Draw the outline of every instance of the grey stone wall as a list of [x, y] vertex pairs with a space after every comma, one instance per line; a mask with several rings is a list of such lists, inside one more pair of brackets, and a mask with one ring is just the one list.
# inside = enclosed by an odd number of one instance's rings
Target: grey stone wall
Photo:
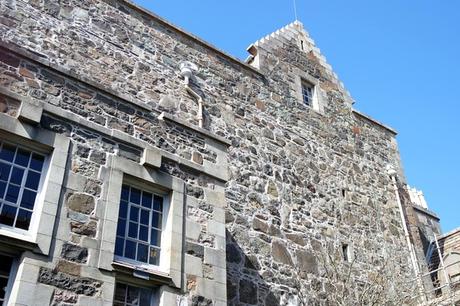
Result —
[[[94, 212], [104, 186], [98, 175], [109, 155], [117, 155], [136, 162], [141, 160], [144, 147], [155, 147], [168, 155], [160, 169], [187, 182], [187, 207], [185, 255], [185, 287], [175, 292], [186, 297], [192, 305], [325, 305], [330, 302], [331, 290], [322, 260], [326, 253], [340, 259], [342, 244], [350, 245], [355, 265], [350, 281], [367, 279], [368, 273], [382, 265], [382, 250], [402, 259], [395, 275], [403, 279], [410, 276], [408, 256], [395, 196], [385, 168], [389, 163], [399, 167], [399, 155], [392, 131], [353, 110], [344, 92], [314, 54], [300, 49], [295, 36], [272, 41], [269, 52], [262, 52], [259, 71], [229, 57], [124, 1], [85, 1], [1, 1], [0, 29], [2, 45], [0, 85], [16, 95], [43, 102], [45, 111], [39, 126], [68, 136], [73, 142], [69, 180], [76, 183], [67, 190], [60, 223], [52, 263], [41, 264], [37, 279], [40, 283], [52, 286], [54, 302], [76, 303], [85, 296], [110, 302], [110, 285], [114, 278], [101, 273], [91, 261], [91, 254], [97, 251], [97, 228], [101, 224]], [[191, 86], [203, 96], [205, 103], [205, 129], [232, 142], [227, 155], [212, 145], [214, 138], [195, 129], [177, 123], [181, 120], [196, 125], [197, 104], [184, 90], [178, 69], [179, 63], [185, 60], [194, 62], [200, 69]], [[321, 113], [309, 108], [298, 99], [297, 77], [308, 75], [317, 80], [323, 103]], [[226, 161], [229, 173], [224, 196], [218, 192], [226, 181], [205, 170], [220, 167]], [[160, 112], [166, 112], [178, 118], [177, 122], [159, 119]], [[95, 290], [83, 290], [87, 284]]]

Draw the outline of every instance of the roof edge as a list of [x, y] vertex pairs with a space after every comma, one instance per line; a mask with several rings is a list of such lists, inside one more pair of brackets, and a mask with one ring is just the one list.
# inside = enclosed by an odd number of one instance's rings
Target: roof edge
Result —
[[352, 109], [352, 112], [358, 116], [363, 118], [373, 123], [390, 132], [395, 136], [399, 133], [396, 130], [374, 119], [368, 115], [365, 114], [356, 110], [357, 109]]
[[[153, 19], [177, 32], [186, 36], [197, 43], [205, 47], [214, 51], [220, 55], [230, 60], [236, 64], [241, 66], [254, 73], [260, 76], [264, 76], [259, 70], [234, 56], [218, 48], [212, 44], [189, 32], [185, 30], [180, 27], [175, 25], [163, 18], [149, 10], [137, 4], [130, 0], [114, 0], [117, 2], [123, 3], [132, 9]], [[109, 0], [103, 0], [107, 2]]]
[[457, 228], [452, 230], [438, 237], [438, 240], [447, 238], [449, 236], [456, 235], [454, 234], [460, 233], [460, 227]]

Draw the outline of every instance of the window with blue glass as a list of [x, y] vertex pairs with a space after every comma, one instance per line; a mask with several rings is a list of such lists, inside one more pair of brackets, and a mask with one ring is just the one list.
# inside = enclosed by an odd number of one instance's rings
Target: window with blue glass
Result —
[[302, 95], [303, 103], [308, 106], [312, 106], [313, 102], [314, 90], [314, 85], [306, 81], [303, 81], [302, 79]]
[[154, 300], [154, 296], [156, 288], [151, 289], [129, 285], [117, 282], [116, 284], [114, 296], [114, 301], [113, 306], [149, 306], [153, 304]]
[[134, 261], [158, 266], [160, 258], [162, 225], [164, 198], [160, 195], [127, 185], [123, 185], [121, 194], [115, 251], [115, 256]]
[[24, 230], [28, 230], [29, 228], [37, 196], [39, 191], [39, 187], [45, 160], [45, 156], [21, 147], [0, 140], [0, 224]]

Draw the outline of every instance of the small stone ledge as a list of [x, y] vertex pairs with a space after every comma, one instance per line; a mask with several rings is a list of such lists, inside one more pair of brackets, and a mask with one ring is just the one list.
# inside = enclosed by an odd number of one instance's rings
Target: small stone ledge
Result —
[[18, 118], [20, 121], [27, 122], [32, 124], [37, 125], [40, 123], [43, 111], [43, 105], [40, 103], [33, 103], [29, 101], [31, 100], [23, 100], [20, 107], [19, 112]]
[[362, 113], [354, 109], [352, 111], [356, 116], [364, 119], [388, 131], [396, 136], [398, 134], [397, 131], [390, 127], [374, 119], [369, 116]]
[[183, 126], [187, 128], [195, 131], [201, 134], [206, 137], [211, 138], [228, 146], [231, 146], [231, 141], [230, 141], [223, 137], [215, 134], [203, 128], [196, 126], [193, 125], [179, 118], [168, 113], [162, 112], [158, 118], [162, 120], [166, 119], [175, 123]]
[[10, 91], [0, 86], [0, 94], [20, 102], [20, 106], [19, 110], [18, 119], [23, 122], [25, 122], [36, 125], [40, 123], [41, 118], [43, 111], [43, 103], [39, 101], [35, 101], [29, 98], [21, 96]]
[[145, 148], [143, 152], [143, 156], [142, 156], [140, 164], [150, 166], [156, 168], [160, 168], [161, 166], [161, 162], [162, 158], [161, 153], [158, 149]]

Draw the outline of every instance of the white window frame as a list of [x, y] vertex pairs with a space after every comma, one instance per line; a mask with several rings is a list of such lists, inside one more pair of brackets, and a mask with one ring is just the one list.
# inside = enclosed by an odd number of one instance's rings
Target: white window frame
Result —
[[[184, 224], [184, 181], [178, 178], [157, 170], [152, 167], [147, 167], [118, 156], [110, 155], [107, 161], [107, 166], [101, 169], [100, 177], [104, 182], [104, 189], [102, 199], [98, 203], [101, 222], [101, 243], [98, 262], [98, 267], [103, 270], [112, 271], [117, 270], [117, 265], [121, 265], [129, 270], [143, 274], [156, 279], [161, 282], [172, 284], [175, 288], [180, 288], [182, 279], [182, 248], [185, 240], [183, 228]], [[119, 212], [119, 206], [122, 186], [126, 181], [134, 179], [140, 184], [146, 184], [169, 192], [169, 207], [168, 212], [164, 214], [164, 218], [160, 258], [160, 266], [148, 265], [147, 267], [139, 265], [138, 262], [118, 261], [114, 254], [116, 237], [116, 231]]]
[[47, 156], [47, 160], [42, 171], [41, 183], [34, 207], [31, 223], [27, 231], [7, 226], [0, 226], [0, 241], [2, 237], [10, 238], [6, 243], [12, 244], [16, 247], [23, 249], [28, 249], [49, 256], [52, 237], [65, 173], [70, 143], [70, 140], [66, 136], [21, 122], [17, 119], [4, 114], [0, 114], [0, 138], [5, 141], [38, 152]]
[[[313, 107], [313, 104], [316, 90], [315, 89], [315, 85], [314, 85], [307, 81], [303, 79], [302, 80], [301, 84], [302, 96], [302, 100], [303, 104], [309, 106], [309, 107]], [[304, 94], [305, 89], [310, 89], [311, 91], [311, 95], [312, 96], [308, 97], [309, 101], [305, 101], [305, 92]]]
[[[312, 109], [321, 114], [324, 112], [324, 109], [321, 96], [321, 90], [319, 86], [319, 81], [316, 79], [305, 73], [301, 73], [296, 80], [296, 90], [297, 100], [303, 105], [308, 108]], [[311, 103], [307, 105], [304, 101], [303, 95], [303, 91], [304, 85], [310, 85], [312, 88], [312, 99]]]
[[26, 230], [0, 223], [0, 235], [7, 233], [15, 233], [27, 239], [30, 235], [38, 230], [39, 222], [39, 214], [35, 212], [39, 210], [41, 211], [44, 200], [44, 195], [43, 188], [45, 184], [47, 175], [49, 171], [50, 165], [50, 153], [48, 150], [44, 150], [41, 146], [33, 146], [26, 144], [22, 141], [9, 140], [7, 135], [5, 138], [0, 131], [0, 142], [10, 144], [29, 151], [33, 153], [37, 153], [45, 157], [44, 163], [41, 172], [40, 180], [34, 205], [34, 208], [28, 230]]
[[[146, 263], [128, 258], [122, 256], [114, 255], [114, 261], [121, 263], [129, 263], [136, 266], [144, 269], [148, 271], [159, 271], [167, 274], [167, 269], [161, 264], [165, 259], [165, 254], [161, 245], [163, 241], [163, 239], [167, 239], [165, 232], [166, 225], [168, 221], [169, 210], [171, 198], [170, 192], [166, 190], [158, 188], [157, 186], [152, 186], [144, 182], [136, 181], [134, 178], [125, 176], [122, 185], [128, 185], [128, 186], [140, 189], [140, 190], [150, 192], [154, 194], [161, 195], [163, 198], [163, 205], [161, 229], [161, 242], [159, 247], [160, 249], [160, 265], [155, 265]], [[125, 233], [126, 238], [127, 233]], [[126, 220], [129, 222], [129, 219]], [[149, 231], [151, 230], [149, 227]]]

